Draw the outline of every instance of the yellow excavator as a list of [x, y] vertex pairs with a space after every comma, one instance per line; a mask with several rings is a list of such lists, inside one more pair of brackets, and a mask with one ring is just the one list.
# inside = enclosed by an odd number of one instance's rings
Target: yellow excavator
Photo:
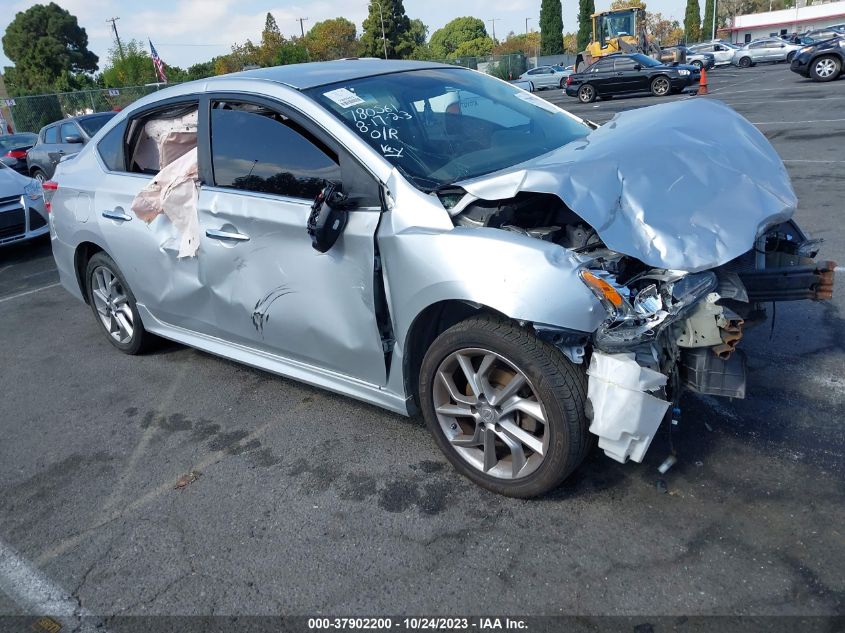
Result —
[[592, 15], [592, 40], [585, 51], [578, 53], [575, 66], [576, 72], [580, 72], [599, 58], [615, 53], [633, 53], [638, 52], [657, 57], [660, 55], [660, 48], [658, 44], [649, 40], [646, 35], [646, 14], [644, 9], [637, 7], [596, 13]]

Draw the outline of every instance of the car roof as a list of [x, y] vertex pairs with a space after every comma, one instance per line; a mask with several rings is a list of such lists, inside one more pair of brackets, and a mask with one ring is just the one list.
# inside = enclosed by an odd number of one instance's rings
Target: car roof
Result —
[[[400, 60], [383, 60], [375, 58], [360, 58], [358, 59], [345, 59], [326, 62], [315, 62], [280, 66], [250, 70], [223, 76], [229, 78], [261, 79], [277, 82], [301, 90], [328, 84], [381, 75], [407, 71], [436, 68], [462, 68], [457, 66], [431, 62]], [[210, 78], [204, 81], [213, 83], [216, 78]]]

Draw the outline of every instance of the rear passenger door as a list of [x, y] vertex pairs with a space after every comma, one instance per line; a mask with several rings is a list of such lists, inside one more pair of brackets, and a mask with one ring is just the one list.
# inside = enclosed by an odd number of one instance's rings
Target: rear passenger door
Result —
[[[375, 234], [380, 218], [379, 191], [375, 179], [316, 125], [277, 102], [253, 96], [219, 95], [210, 99], [208, 115], [210, 133], [207, 144], [200, 146], [201, 173], [204, 183], [199, 196], [200, 249], [197, 255], [200, 279], [209, 294], [202, 307], [210, 334], [235, 343], [380, 386], [386, 383], [385, 355], [376, 316]], [[328, 182], [340, 183], [355, 205], [347, 214], [348, 222], [341, 236], [329, 251], [323, 254], [313, 249], [306, 227], [314, 199]]]
[[647, 90], [647, 80], [644, 73], [636, 69], [637, 63], [635, 60], [629, 57], [621, 57], [614, 60], [614, 86], [615, 92], [630, 92]]

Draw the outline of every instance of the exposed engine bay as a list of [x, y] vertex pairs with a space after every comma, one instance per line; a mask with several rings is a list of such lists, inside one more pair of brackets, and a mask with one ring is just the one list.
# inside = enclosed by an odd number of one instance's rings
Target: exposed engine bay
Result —
[[589, 430], [599, 436], [599, 445], [612, 459], [641, 461], [660, 424], [678, 412], [680, 397], [685, 388], [703, 394], [744, 399], [746, 386], [746, 357], [738, 345], [747, 329], [767, 320], [766, 307], [778, 301], [831, 299], [836, 263], [815, 261], [820, 241], [808, 239], [791, 219], [769, 227], [745, 254], [711, 269], [695, 272], [650, 267], [633, 257], [607, 249], [598, 232], [553, 194], [524, 192], [505, 200], [481, 200], [456, 187], [437, 192], [456, 226], [497, 228], [557, 244], [570, 251], [580, 264], [578, 274], [608, 313], [598, 329], [580, 340], [570, 332], [557, 333], [538, 328], [538, 335], [555, 343], [573, 363], [587, 362]]

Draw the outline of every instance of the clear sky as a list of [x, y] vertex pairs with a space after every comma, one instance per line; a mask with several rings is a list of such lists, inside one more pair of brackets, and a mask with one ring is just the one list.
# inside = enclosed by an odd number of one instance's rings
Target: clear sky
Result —
[[[232, 44], [248, 39], [259, 40], [267, 11], [273, 14], [283, 34], [288, 36], [300, 33], [299, 17], [306, 17], [305, 28], [319, 20], [342, 16], [356, 23], [360, 34], [361, 24], [367, 13], [367, 0], [213, 0], [54, 0], [76, 16], [89, 35], [89, 48], [100, 57], [101, 70], [112, 41], [111, 27], [106, 18], [121, 17], [117, 24], [121, 40], [151, 38], [161, 58], [168, 64], [183, 67], [229, 52]], [[492, 30], [489, 20], [495, 19], [495, 35], [501, 40], [509, 31], [525, 32], [525, 18], [529, 18], [529, 29], [538, 30], [540, 0], [403, 0], [408, 17], [422, 19], [432, 32], [457, 16], [474, 16], [486, 21], [488, 33]], [[34, 0], [0, 0], [0, 28], [4, 32], [16, 13], [38, 3]], [[647, 0], [648, 9], [682, 21], [686, 0]], [[563, 0], [564, 31], [577, 31], [577, 0]], [[608, 9], [611, 0], [596, 0], [596, 10]], [[0, 54], [0, 66], [10, 65], [9, 59]]]

